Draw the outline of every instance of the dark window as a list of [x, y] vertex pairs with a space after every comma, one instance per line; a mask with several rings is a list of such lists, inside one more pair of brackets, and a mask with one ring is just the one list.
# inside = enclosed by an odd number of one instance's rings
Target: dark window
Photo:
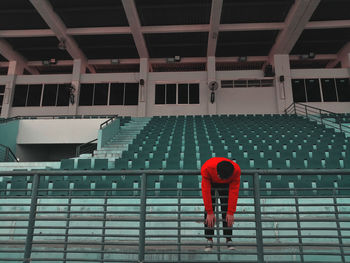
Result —
[[189, 84], [189, 103], [192, 104], [199, 104], [199, 84]]
[[221, 88], [233, 88], [233, 80], [222, 80], [221, 83]]
[[126, 83], [125, 86], [125, 101], [124, 105], [138, 105], [139, 86], [139, 84], [137, 83]]
[[326, 102], [336, 102], [337, 100], [337, 96], [336, 92], [335, 83], [334, 79], [321, 79], [322, 90], [323, 96], [323, 101]]
[[166, 87], [166, 104], [176, 104], [176, 84], [167, 84]]
[[261, 85], [260, 80], [248, 80], [248, 87], [260, 87]]
[[305, 87], [304, 79], [294, 79], [293, 78], [292, 83], [293, 101], [296, 102], [306, 102], [306, 98]]
[[29, 85], [28, 95], [27, 102], [26, 106], [40, 106], [41, 97], [42, 89], [42, 84], [35, 84], [33, 85]]
[[110, 96], [109, 105], [123, 105], [124, 103], [124, 83], [111, 83], [110, 88]]
[[4, 93], [5, 91], [5, 85], [0, 85], [0, 93]]
[[94, 85], [95, 84], [81, 84], [80, 92], [79, 105], [82, 106], [91, 106], [93, 101]]
[[243, 88], [247, 87], [247, 80], [234, 80], [234, 87], [237, 88]]
[[264, 87], [271, 87], [275, 86], [273, 84], [273, 79], [265, 79], [261, 80], [261, 86]]
[[95, 90], [94, 101], [94, 105], [107, 105], [108, 99], [108, 83], [98, 83], [100, 84], [95, 84]]
[[44, 90], [43, 97], [42, 106], [56, 106], [57, 89], [58, 85], [56, 84], [47, 84], [45, 85], [44, 86]]
[[20, 107], [25, 106], [27, 97], [28, 89], [28, 85], [16, 85], [15, 87], [15, 91], [14, 95], [13, 104], [12, 106], [16, 107]]
[[155, 87], [155, 104], [165, 104], [165, 84], [156, 84]]
[[57, 106], [69, 106], [69, 102], [70, 90], [71, 84], [59, 84], [58, 93], [57, 102]]
[[188, 104], [189, 100], [188, 95], [188, 84], [178, 84], [178, 104]]
[[3, 102], [3, 97], [5, 96], [1, 95], [0, 96], [0, 106], [2, 106]]
[[306, 89], [307, 95], [307, 101], [310, 102], [321, 102], [321, 97], [319, 83], [319, 79], [306, 79], [305, 82]]
[[348, 78], [343, 78], [345, 79], [336, 79], [336, 83], [338, 95], [338, 98], [340, 102], [346, 102], [350, 101], [350, 82]]

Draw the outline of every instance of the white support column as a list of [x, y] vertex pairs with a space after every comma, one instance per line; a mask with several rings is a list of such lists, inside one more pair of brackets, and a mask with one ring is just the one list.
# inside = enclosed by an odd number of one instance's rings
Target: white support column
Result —
[[278, 113], [283, 114], [285, 109], [293, 102], [292, 86], [291, 79], [291, 73], [290, 66], [289, 55], [285, 54], [286, 55], [274, 55], [275, 75], [276, 100], [277, 104], [277, 109]]
[[11, 117], [10, 113], [11, 113], [12, 102], [14, 94], [16, 82], [17, 75], [19, 75], [23, 74], [24, 68], [24, 67], [23, 63], [16, 61], [11, 61], [9, 62], [8, 75], [9, 79], [7, 83], [6, 83], [4, 96], [1, 114], [1, 118], [7, 118]]
[[[138, 111], [138, 117], [143, 117], [147, 116], [147, 110], [146, 112], [147, 107], [147, 103], [148, 93], [148, 81], [149, 63], [149, 59], [145, 58], [141, 58], [140, 61], [140, 71], [139, 84], [140, 82], [139, 88], [139, 92]], [[143, 85], [140, 84], [143, 83]]]
[[73, 69], [72, 80], [71, 84], [74, 89], [72, 92], [74, 96], [74, 104], [72, 104], [70, 100], [69, 105], [69, 115], [77, 115], [78, 107], [79, 103], [80, 87], [80, 82], [81, 74], [84, 74], [86, 69], [86, 64], [81, 60], [83, 59], [75, 59], [73, 63]]
[[210, 26], [210, 30], [208, 36], [208, 43], [207, 56], [215, 56], [216, 52], [217, 41], [219, 32], [220, 21], [222, 8], [223, 2], [223, 0], [213, 0], [212, 3], [211, 9]]
[[349, 68], [350, 70], [350, 52], [348, 53], [340, 60], [341, 63], [341, 67], [344, 68]]
[[217, 95], [218, 91], [214, 91], [215, 95], [215, 100], [212, 104], [211, 101], [211, 92], [208, 87], [208, 83], [209, 83], [212, 81], [216, 81], [216, 61], [214, 56], [211, 56], [207, 58], [207, 67], [208, 79], [206, 87], [206, 91], [208, 95], [208, 114], [212, 115], [213, 114], [217, 114], [217, 107], [216, 103], [217, 99]]

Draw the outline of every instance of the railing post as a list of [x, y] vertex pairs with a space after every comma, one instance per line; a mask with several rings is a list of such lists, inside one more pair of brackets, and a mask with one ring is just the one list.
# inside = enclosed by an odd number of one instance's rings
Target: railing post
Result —
[[254, 186], [254, 197], [255, 217], [256, 230], [257, 250], [257, 262], [259, 263], [263, 263], [264, 261], [263, 241], [262, 228], [261, 212], [260, 199], [260, 191], [259, 178], [259, 174], [255, 173], [253, 178]]
[[80, 146], [81, 145], [77, 146], [76, 151], [76, 155], [74, 156], [79, 157], [80, 153]]
[[319, 112], [321, 121], [321, 124], [323, 124], [323, 118], [322, 113], [320, 108]]
[[39, 179], [39, 175], [35, 173], [33, 180], [31, 198], [30, 210], [29, 215], [28, 226], [26, 240], [24, 255], [24, 259], [23, 263], [30, 263], [31, 261], [31, 256], [32, 246], [35, 221], [37, 206], [38, 191]]
[[338, 113], [336, 116], [337, 121], [339, 125], [340, 132], [342, 132], [342, 124], [340, 119], [341, 119]]
[[9, 149], [7, 146], [5, 149], [5, 155], [4, 160], [5, 162], [9, 161]]
[[306, 117], [308, 117], [307, 106], [308, 105], [304, 105]]
[[293, 103], [294, 109], [294, 113], [296, 116], [296, 106], [295, 102]]
[[139, 258], [138, 256], [139, 263], [143, 263], [144, 262], [145, 244], [145, 236], [146, 216], [146, 202], [147, 194], [146, 196], [147, 190], [147, 177], [145, 173], [144, 172], [141, 176], [141, 184], [140, 205], [140, 217], [139, 238]]

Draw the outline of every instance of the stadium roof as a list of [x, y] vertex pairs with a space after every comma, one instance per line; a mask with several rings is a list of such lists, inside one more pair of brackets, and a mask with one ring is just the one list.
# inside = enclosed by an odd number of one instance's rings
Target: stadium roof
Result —
[[[18, 60], [25, 63], [27, 72], [52, 73], [72, 73], [73, 58], [87, 61], [89, 72], [128, 72], [137, 70], [140, 58], [150, 58], [151, 70], [158, 71], [188, 71], [205, 69], [208, 56], [217, 56], [217, 68], [228, 69], [261, 69], [264, 64], [271, 62], [274, 54], [291, 54], [291, 68], [321, 68], [338, 66], [341, 57], [350, 52], [350, 0], [157, 0], [0, 0], [0, 67], [7, 67], [9, 60]], [[181, 57], [181, 61], [176, 63], [167, 63], [167, 58]], [[56, 59], [55, 65], [43, 65], [44, 60]]]

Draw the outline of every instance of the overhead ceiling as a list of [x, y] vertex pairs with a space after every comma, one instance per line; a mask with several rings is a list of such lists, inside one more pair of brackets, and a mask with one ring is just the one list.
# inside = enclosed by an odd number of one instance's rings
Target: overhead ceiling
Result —
[[[0, 0], [0, 62], [12, 59], [8, 48], [2, 49], [1, 44], [8, 45], [31, 67], [41, 73], [71, 73], [74, 58], [88, 59], [92, 72], [126, 72], [138, 69], [140, 54], [147, 54], [154, 71], [184, 71], [205, 69], [206, 58], [210, 52], [209, 45], [218, 59], [217, 69], [258, 68], [266, 62], [288, 26], [299, 23], [298, 16], [305, 15], [300, 11], [294, 13], [294, 6], [300, 4], [300, 0], [222, 0], [222, 6], [219, 0], [213, 4], [212, 0], [53, 0]], [[293, 33], [296, 40], [290, 50], [292, 68], [322, 68], [338, 64], [340, 51], [350, 42], [350, 0], [310, 0], [315, 6], [304, 25], [299, 24], [300, 33]], [[69, 46], [64, 50], [59, 49], [58, 44], [63, 38], [73, 45], [73, 53]], [[309, 60], [300, 60], [299, 56], [311, 52], [316, 53], [316, 58]], [[41, 62], [54, 58], [59, 62], [47, 69]], [[174, 64], [167, 63], [167, 58], [178, 56], [186, 59]], [[34, 2], [48, 4], [49, 8], [43, 13]], [[122, 66], [111, 65], [111, 59], [119, 59]], [[247, 61], [238, 61], [238, 57], [247, 57]], [[53, 24], [63, 25], [58, 30]], [[141, 51], [142, 46], [146, 47], [146, 53]], [[7, 63], [1, 63], [1, 68]]]

